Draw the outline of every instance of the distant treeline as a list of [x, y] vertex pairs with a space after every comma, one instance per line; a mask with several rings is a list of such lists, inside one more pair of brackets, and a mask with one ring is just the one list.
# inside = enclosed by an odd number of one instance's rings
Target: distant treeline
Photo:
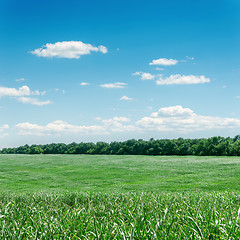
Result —
[[59, 143], [55, 143], [43, 145], [26, 145], [15, 148], [3, 148], [0, 152], [2, 154], [98, 154], [121, 155], [189, 155], [208, 156], [206, 155], [214, 156], [240, 156], [240, 135], [238, 135], [233, 138], [216, 137], [197, 139], [186, 139], [180, 138], [171, 140], [167, 139], [154, 140], [152, 137], [148, 142], [141, 139], [137, 140], [133, 139], [121, 142], [113, 142], [109, 143], [103, 142], [91, 143], [93, 142], [85, 143], [76, 143], [74, 142], [70, 144]]

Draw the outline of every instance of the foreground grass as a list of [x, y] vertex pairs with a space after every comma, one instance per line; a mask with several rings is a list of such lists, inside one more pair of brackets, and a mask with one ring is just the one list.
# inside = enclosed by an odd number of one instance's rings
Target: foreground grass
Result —
[[40, 191], [48, 193], [69, 191], [72, 192], [139, 192], [156, 192], [169, 191], [173, 192], [190, 191], [240, 191], [240, 157], [208, 157], [186, 156], [182, 157], [176, 156], [121, 156], [87, 155], [0, 155], [0, 192], [38, 192]]
[[170, 193], [152, 194], [148, 193], [84, 194], [65, 193], [63, 194], [13, 194], [0, 196], [0, 239], [240, 239], [239, 217], [240, 211], [240, 196], [235, 193]]

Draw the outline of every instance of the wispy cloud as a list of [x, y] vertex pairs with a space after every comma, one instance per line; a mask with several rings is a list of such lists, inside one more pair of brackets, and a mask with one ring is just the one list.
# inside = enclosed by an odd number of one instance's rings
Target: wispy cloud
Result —
[[78, 85], [85, 86], [89, 85], [91, 84], [86, 82], [82, 82]]
[[149, 73], [141, 72], [136, 72], [131, 75], [137, 76], [141, 76], [141, 79], [144, 80], [152, 80], [156, 77], [155, 76]]
[[58, 88], [55, 88], [54, 91], [57, 92], [62, 92], [60, 93], [65, 94], [67, 92], [64, 90], [62, 90]]
[[156, 81], [156, 84], [159, 85], [165, 85], [182, 84], [197, 84], [206, 83], [210, 82], [210, 79], [205, 77], [205, 76], [185, 75], [175, 74], [177, 75], [170, 75], [170, 76], [165, 78], [161, 77], [160, 78], [160, 79]]
[[126, 96], [123, 96], [119, 99], [122, 100], [129, 101], [133, 100], [133, 99]]
[[5, 130], [8, 129], [9, 129], [9, 125], [7, 124], [2, 125], [4, 126], [0, 126], [0, 138], [4, 137], [8, 135], [8, 133], [4, 133]]
[[7, 124], [2, 125], [4, 126], [0, 126], [0, 132], [5, 131], [3, 130], [9, 129], [9, 125]]
[[27, 79], [21, 78], [15, 80], [18, 82], [25, 81]]
[[56, 57], [61, 58], [78, 59], [83, 55], [87, 55], [91, 53], [92, 52], [96, 52], [107, 53], [108, 51], [106, 47], [101, 45], [97, 47], [94, 46], [90, 44], [86, 44], [80, 41], [62, 41], [64, 42], [48, 43], [42, 47], [31, 51], [31, 53], [40, 57]]
[[176, 65], [178, 62], [178, 60], [174, 59], [158, 58], [160, 59], [152, 60], [153, 61], [148, 64], [150, 65], [161, 65], [165, 66]]
[[51, 104], [51, 101], [47, 100], [45, 101], [41, 101], [37, 98], [27, 97], [18, 97], [17, 99], [18, 101], [26, 104], [30, 104], [39, 106], [43, 106], [46, 105]]
[[117, 83], [112, 83], [104, 84], [100, 85], [100, 87], [107, 88], [124, 88], [128, 85], [126, 83], [116, 82]]

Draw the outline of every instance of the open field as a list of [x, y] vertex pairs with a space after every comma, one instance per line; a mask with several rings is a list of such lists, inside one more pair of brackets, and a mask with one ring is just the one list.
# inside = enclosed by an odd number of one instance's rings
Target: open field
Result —
[[0, 155], [0, 191], [19, 192], [63, 192], [67, 191], [76, 192], [146, 192], [175, 191], [173, 192], [186, 191], [233, 191], [240, 190], [240, 157], [206, 157], [186, 156], [182, 157], [168, 156], [121, 156], [99, 155]]
[[239, 191], [240, 173], [239, 157], [215, 157], [135, 156], [57, 155], [0, 155], [0, 239], [156, 239], [240, 239], [240, 195]]

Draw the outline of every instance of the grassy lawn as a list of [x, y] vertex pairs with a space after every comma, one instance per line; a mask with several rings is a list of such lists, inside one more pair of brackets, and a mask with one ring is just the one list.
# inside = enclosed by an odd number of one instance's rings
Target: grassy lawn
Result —
[[181, 157], [177, 156], [123, 156], [89, 155], [0, 155], [0, 192], [44, 192], [48, 193], [69, 191], [72, 192], [139, 192], [153, 192], [172, 191], [176, 192], [189, 191], [236, 191], [240, 190], [240, 157], [207, 157], [185, 156]]

